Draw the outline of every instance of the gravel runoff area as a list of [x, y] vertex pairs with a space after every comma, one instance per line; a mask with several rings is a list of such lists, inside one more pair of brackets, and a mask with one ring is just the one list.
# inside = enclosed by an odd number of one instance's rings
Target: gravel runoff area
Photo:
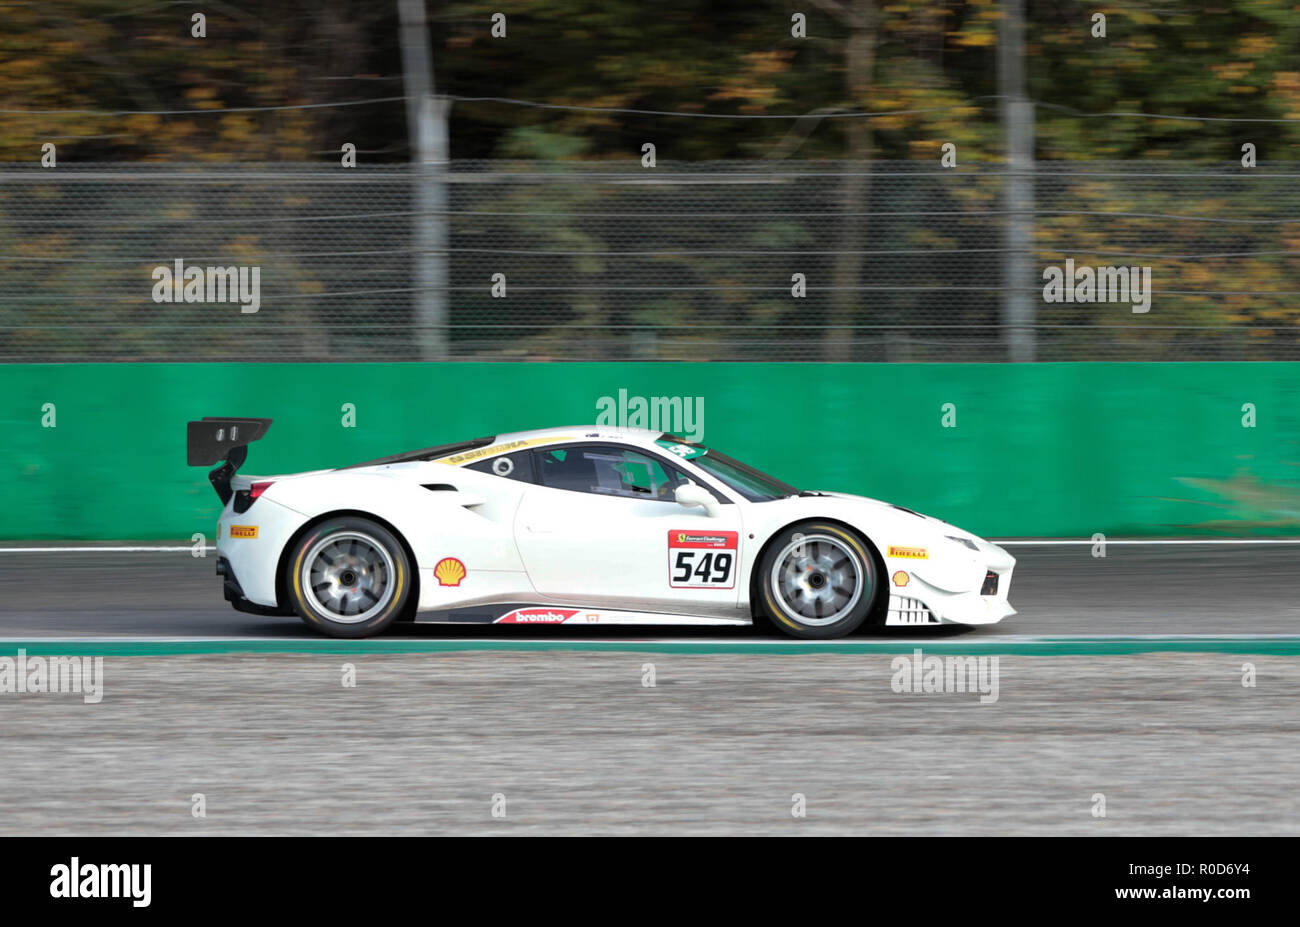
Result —
[[[978, 693], [896, 693], [890, 654], [804, 655], [582, 653], [558, 651], [335, 656], [301, 654], [104, 657], [103, 701], [92, 705], [76, 694], [0, 694], [0, 727], [6, 734], [0, 789], [0, 833], [7, 835], [202, 834], [882, 834], [1243, 835], [1300, 833], [1300, 659], [1211, 653], [998, 658], [998, 701], [981, 704]], [[1245, 662], [1257, 667], [1256, 687], [1242, 687]], [[194, 794], [204, 795], [206, 818], [192, 815]], [[355, 665], [355, 687], [343, 686], [344, 663]], [[806, 816], [795, 817], [796, 793], [804, 797]]]

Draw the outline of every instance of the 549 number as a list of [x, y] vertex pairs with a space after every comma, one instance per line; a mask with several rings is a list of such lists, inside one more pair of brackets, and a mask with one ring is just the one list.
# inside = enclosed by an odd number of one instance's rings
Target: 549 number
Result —
[[729, 551], [714, 551], [697, 549], [675, 550], [670, 585], [675, 588], [691, 588], [728, 587], [733, 585], [733, 573], [735, 562], [734, 554]]

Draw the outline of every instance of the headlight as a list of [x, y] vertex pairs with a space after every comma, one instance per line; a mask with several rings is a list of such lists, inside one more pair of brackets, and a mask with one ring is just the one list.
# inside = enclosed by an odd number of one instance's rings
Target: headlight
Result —
[[971, 540], [967, 538], [951, 536], [946, 536], [947, 539], [961, 544], [974, 551], [978, 551], [978, 546]]

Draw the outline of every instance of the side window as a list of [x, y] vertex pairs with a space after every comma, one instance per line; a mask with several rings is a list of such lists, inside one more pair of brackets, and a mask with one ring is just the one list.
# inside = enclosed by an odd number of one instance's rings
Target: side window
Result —
[[537, 482], [546, 487], [645, 500], [673, 501], [675, 488], [685, 480], [680, 471], [662, 464], [656, 459], [631, 449], [613, 446], [581, 446], [544, 449], [534, 452], [537, 466]]
[[481, 472], [488, 473], [511, 479], [527, 482], [533, 482], [532, 467], [533, 463], [531, 455], [527, 451], [523, 450], [486, 459], [470, 464], [465, 468]]

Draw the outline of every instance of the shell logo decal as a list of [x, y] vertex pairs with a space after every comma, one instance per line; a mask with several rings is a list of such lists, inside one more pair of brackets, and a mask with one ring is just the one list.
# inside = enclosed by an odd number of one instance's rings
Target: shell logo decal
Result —
[[466, 575], [467, 571], [463, 563], [458, 558], [448, 557], [439, 561], [435, 566], [433, 572], [441, 586], [459, 586]]
[[907, 572], [901, 570], [894, 573], [892, 578], [895, 585], [901, 587], [905, 587], [908, 583], [910, 578]]

